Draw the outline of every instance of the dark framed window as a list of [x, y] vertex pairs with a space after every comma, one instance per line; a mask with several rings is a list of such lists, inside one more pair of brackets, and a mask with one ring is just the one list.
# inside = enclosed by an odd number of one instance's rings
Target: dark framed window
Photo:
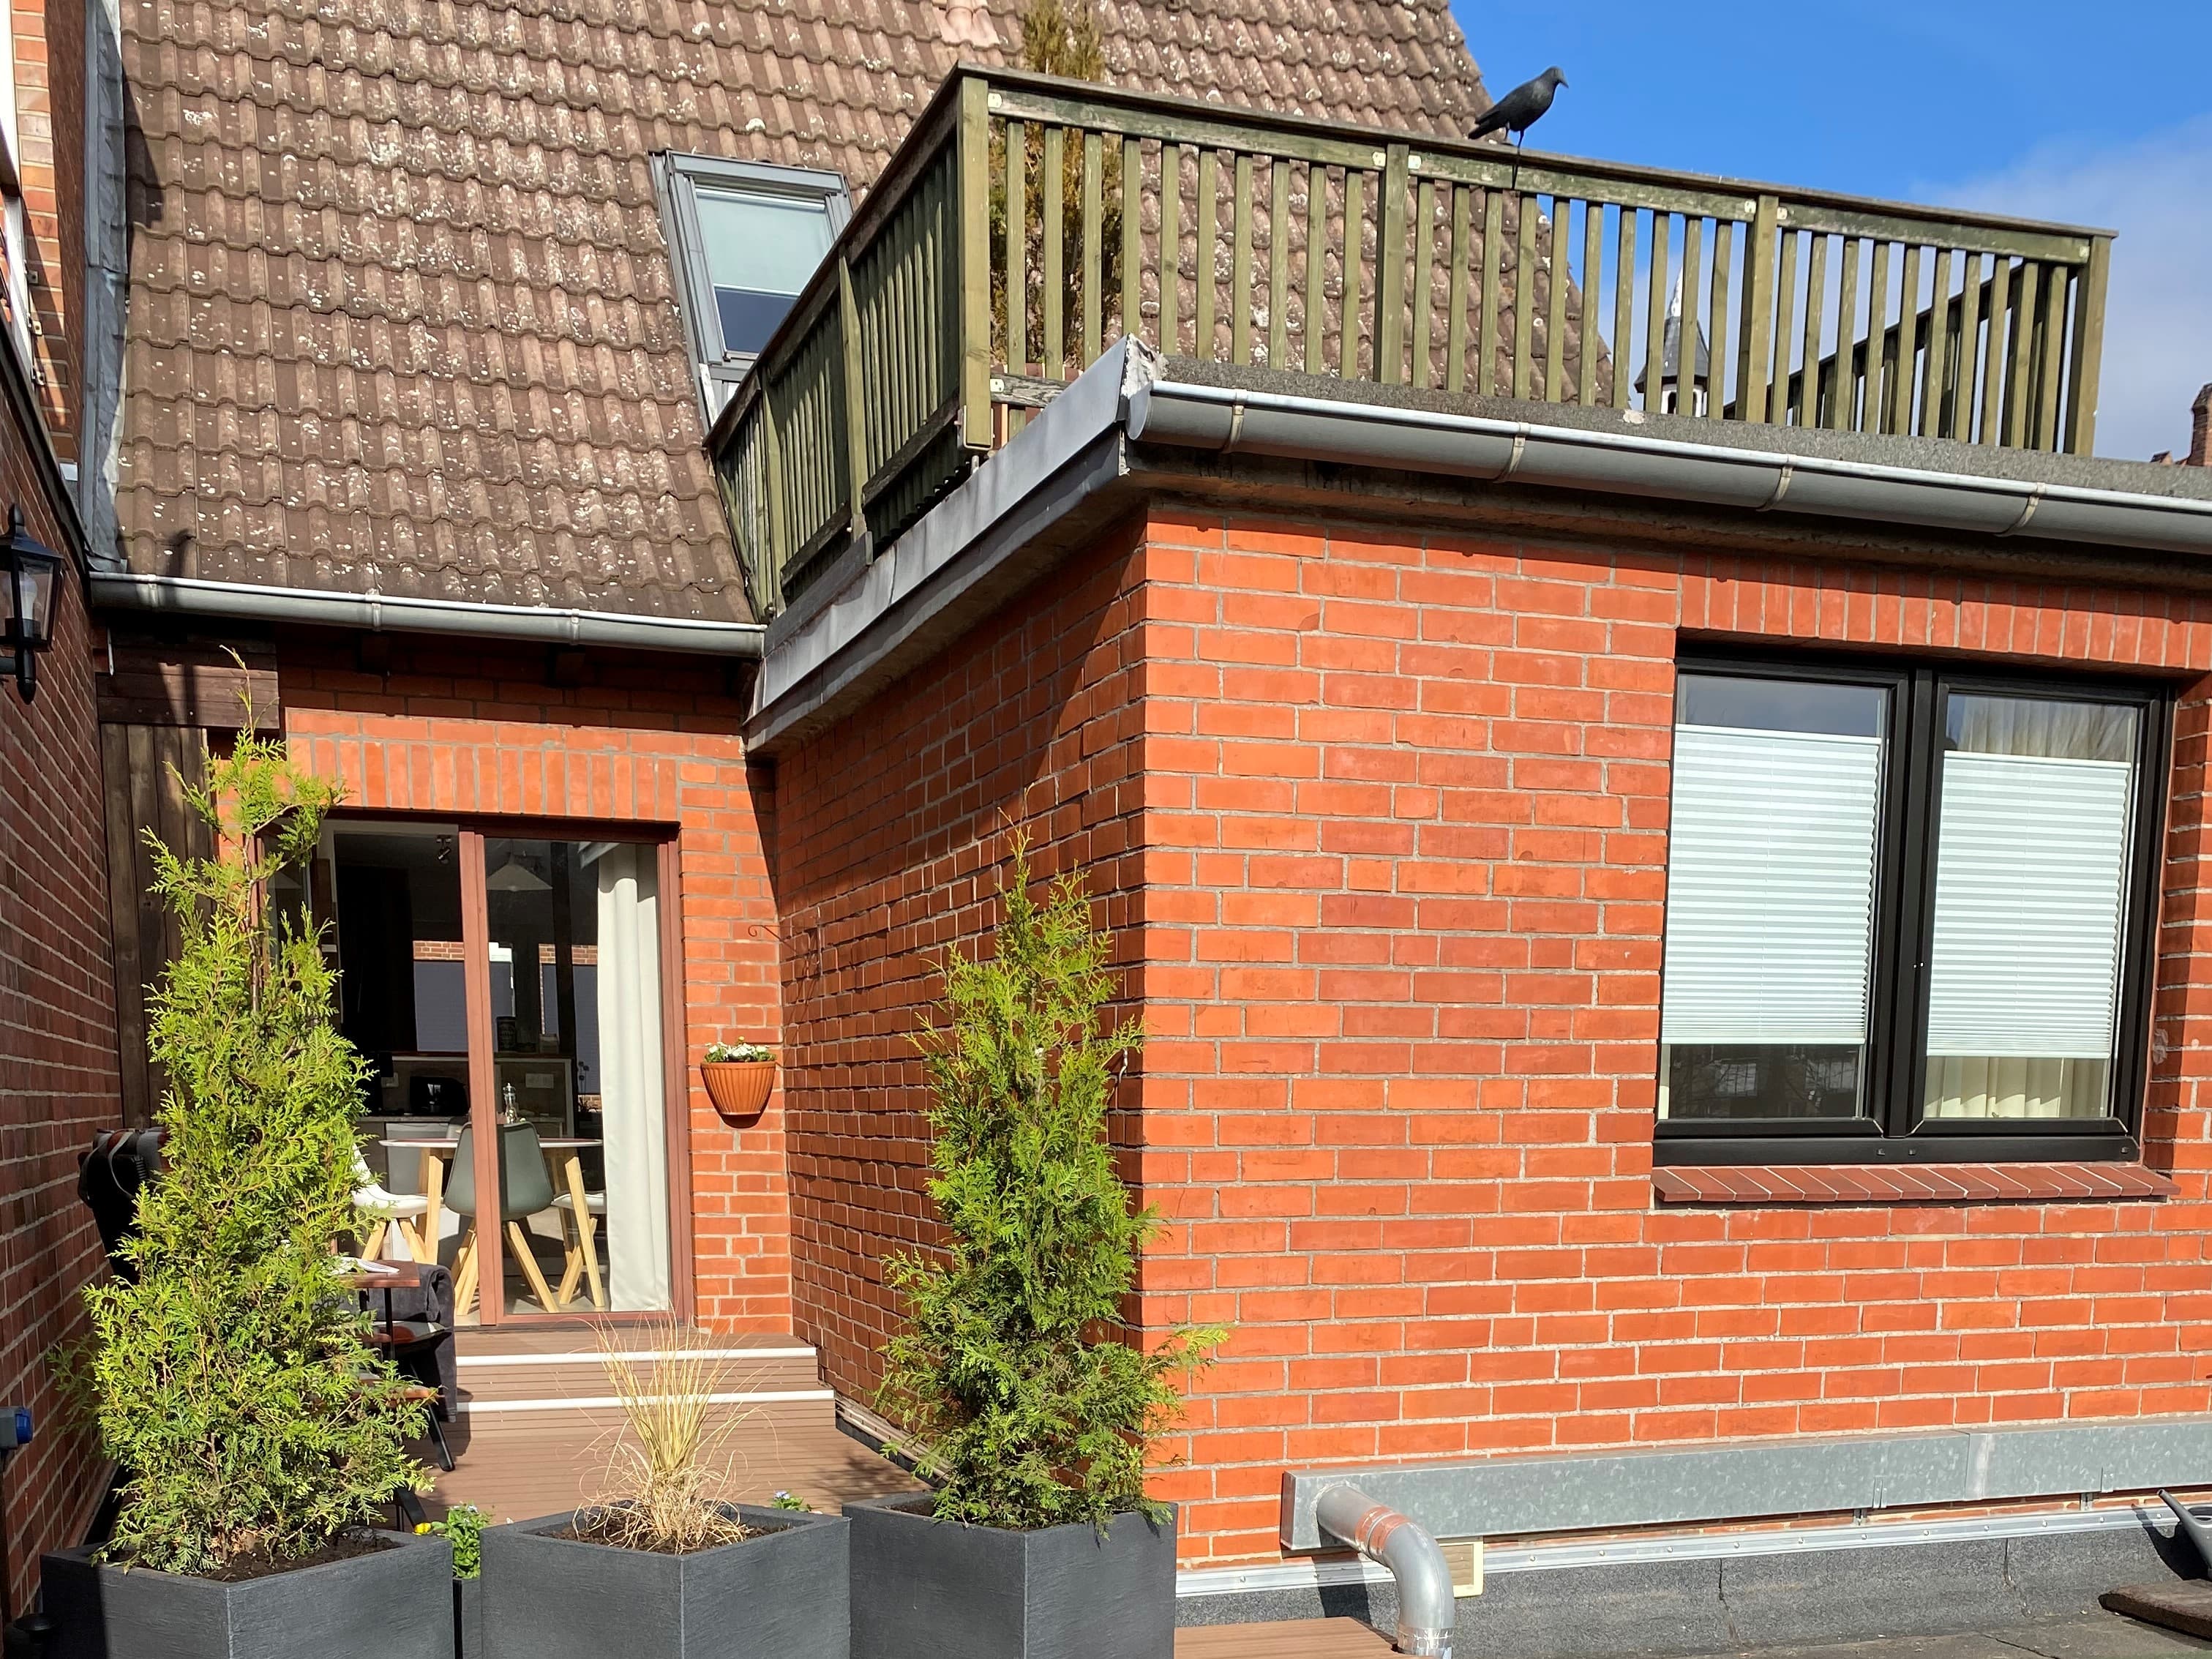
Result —
[[684, 319], [710, 422], [776, 330], [851, 215], [846, 183], [838, 173], [672, 152], [654, 156], [654, 171]]
[[1974, 672], [1952, 665], [1686, 654], [1678, 671], [1662, 1001], [1657, 1157], [1662, 1163], [2130, 1158], [2137, 1155], [2172, 704], [2162, 689], [2109, 679]]

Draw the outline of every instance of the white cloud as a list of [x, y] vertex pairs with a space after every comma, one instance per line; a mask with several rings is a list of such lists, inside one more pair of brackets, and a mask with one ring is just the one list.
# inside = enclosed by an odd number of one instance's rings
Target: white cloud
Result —
[[2142, 459], [2161, 449], [2186, 450], [2191, 401], [2199, 386], [2212, 381], [2212, 115], [2205, 115], [2138, 141], [2098, 149], [2072, 142], [2041, 145], [2008, 169], [1978, 179], [1925, 186], [1920, 198], [2018, 216], [2101, 227], [2117, 231], [2110, 282], [2096, 450], [2102, 455]]

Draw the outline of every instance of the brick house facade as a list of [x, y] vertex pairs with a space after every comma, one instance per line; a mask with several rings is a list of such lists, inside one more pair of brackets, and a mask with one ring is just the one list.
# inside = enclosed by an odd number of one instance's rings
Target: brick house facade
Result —
[[[1619, 540], [1469, 533], [1352, 516], [1282, 521], [1172, 501], [1152, 506], [938, 658], [777, 758], [777, 890], [794, 949], [785, 967], [798, 1319], [841, 1391], [866, 1400], [891, 1317], [874, 1259], [927, 1233], [918, 1073], [902, 1042], [929, 997], [928, 955], [981, 935], [1008, 827], [1032, 834], [1040, 875], [1080, 869], [1117, 937], [1127, 994], [1150, 1038], [1121, 1124], [1133, 1179], [1170, 1224], [1144, 1269], [1144, 1323], [1230, 1322], [1237, 1334], [1196, 1390], [1182, 1459], [1159, 1489], [1183, 1504], [1187, 1565], [1273, 1556], [1284, 1467], [2184, 1413], [2212, 1409], [2205, 1123], [2196, 1081], [2205, 1040], [2188, 1017], [2204, 951], [2194, 907], [2212, 665], [2212, 613], [2201, 598], [2143, 588], [1897, 568], [1835, 539], [1818, 556], [1693, 554]], [[2146, 674], [2178, 691], [2144, 1165], [2174, 1184], [2164, 1198], [2116, 1197], [2027, 1165], [2003, 1201], [1977, 1200], [1941, 1166], [1897, 1173], [1906, 1190], [1742, 1202], [1655, 1188], [1652, 1139], [1675, 657], [1683, 639], [1869, 648]]]

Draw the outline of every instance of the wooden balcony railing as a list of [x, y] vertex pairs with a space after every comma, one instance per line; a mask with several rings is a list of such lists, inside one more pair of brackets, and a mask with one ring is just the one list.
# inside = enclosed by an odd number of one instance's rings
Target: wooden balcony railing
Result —
[[[854, 534], [896, 535], [1060, 384], [1127, 334], [1176, 354], [1451, 392], [2074, 453], [2092, 448], [2110, 239], [2109, 234], [1357, 128], [1001, 71], [960, 69], [935, 97], [718, 422], [712, 444], [736, 543], [759, 614], [770, 614]], [[1650, 368], [1672, 331], [1688, 347], [1689, 383]]]

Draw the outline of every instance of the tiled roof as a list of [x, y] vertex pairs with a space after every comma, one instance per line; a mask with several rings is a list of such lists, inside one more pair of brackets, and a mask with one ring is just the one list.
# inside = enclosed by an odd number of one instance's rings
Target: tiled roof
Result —
[[[118, 493], [124, 556], [135, 571], [301, 586], [730, 619], [745, 605], [702, 447], [702, 421], [647, 159], [668, 148], [841, 170], [857, 191], [872, 179], [956, 61], [1003, 62], [1018, 45], [1017, 7], [859, 0], [125, 0], [125, 65], [145, 142], [138, 157]], [[1115, 82], [1423, 131], [1457, 131], [1486, 100], [1444, 0], [1101, 0], [1109, 62]]]

